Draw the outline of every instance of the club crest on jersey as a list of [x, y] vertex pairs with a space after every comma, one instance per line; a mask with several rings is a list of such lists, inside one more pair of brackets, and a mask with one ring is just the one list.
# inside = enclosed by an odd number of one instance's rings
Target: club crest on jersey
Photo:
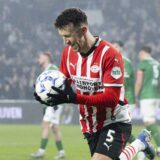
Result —
[[91, 66], [91, 70], [90, 68], [91, 72], [96, 73], [99, 71], [99, 66], [95, 65]]
[[111, 72], [111, 76], [116, 79], [120, 78], [122, 75], [122, 73], [121, 68], [116, 66], [117, 67], [113, 67]]

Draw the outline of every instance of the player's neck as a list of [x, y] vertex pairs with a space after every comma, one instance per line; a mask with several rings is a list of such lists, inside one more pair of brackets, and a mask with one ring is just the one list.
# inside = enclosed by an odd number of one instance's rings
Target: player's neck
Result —
[[96, 36], [95, 38], [92, 34], [88, 33], [89, 34], [85, 37], [86, 43], [85, 43], [83, 48], [81, 52], [85, 54], [86, 53], [88, 52], [95, 43], [96, 41]]
[[152, 57], [148, 54], [147, 54], [142, 58], [145, 60], [151, 59]]

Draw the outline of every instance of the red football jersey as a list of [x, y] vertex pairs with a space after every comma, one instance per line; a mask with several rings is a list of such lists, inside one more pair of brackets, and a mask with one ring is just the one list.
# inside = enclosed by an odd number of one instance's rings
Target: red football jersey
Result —
[[[70, 46], [65, 47], [62, 56], [60, 68], [60, 71], [64, 73], [67, 78], [71, 79], [75, 86], [77, 93], [83, 95], [94, 95], [99, 94], [104, 92], [104, 87], [121, 87], [121, 91], [119, 100], [123, 102], [125, 97], [124, 94], [124, 89], [123, 85], [124, 75], [124, 68], [122, 59], [121, 54], [117, 52], [117, 50], [113, 48], [111, 44], [99, 38], [95, 46], [96, 48], [86, 57], [84, 57], [78, 52], [73, 51]], [[86, 132], [93, 133], [107, 125], [111, 123], [120, 121], [123, 122], [129, 122], [130, 119], [126, 105], [122, 106], [118, 104], [115, 109], [113, 114], [117, 118], [113, 121], [111, 117], [111, 108], [107, 107], [102, 107], [83, 105], [80, 104], [79, 107], [80, 117], [80, 121], [82, 132]], [[119, 113], [120, 109], [123, 110]]]

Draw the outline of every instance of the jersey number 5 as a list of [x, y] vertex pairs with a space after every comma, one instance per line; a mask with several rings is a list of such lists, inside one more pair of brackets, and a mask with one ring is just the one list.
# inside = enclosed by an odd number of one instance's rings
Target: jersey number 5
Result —
[[115, 131], [114, 130], [110, 130], [110, 128], [107, 134], [106, 142], [110, 142], [109, 143], [113, 142], [114, 138], [113, 136], [115, 133]]

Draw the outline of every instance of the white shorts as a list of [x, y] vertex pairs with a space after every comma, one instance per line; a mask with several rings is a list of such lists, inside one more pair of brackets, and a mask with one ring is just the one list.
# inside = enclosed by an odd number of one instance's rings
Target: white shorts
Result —
[[46, 108], [45, 113], [43, 117], [43, 121], [50, 122], [52, 124], [59, 124], [60, 122], [60, 116], [63, 109], [63, 106], [62, 105], [58, 105], [58, 109], [56, 110], [53, 109], [53, 107], [48, 107]]
[[143, 99], [145, 100], [140, 100], [140, 107], [141, 111], [140, 109], [142, 115], [143, 121], [144, 122], [148, 122], [155, 123], [156, 121], [156, 111], [158, 107], [159, 100], [157, 99]]
[[158, 105], [160, 109], [160, 99], [158, 99]]
[[136, 106], [135, 104], [129, 104], [129, 108], [127, 109], [129, 109], [129, 113], [132, 118], [132, 115]]

